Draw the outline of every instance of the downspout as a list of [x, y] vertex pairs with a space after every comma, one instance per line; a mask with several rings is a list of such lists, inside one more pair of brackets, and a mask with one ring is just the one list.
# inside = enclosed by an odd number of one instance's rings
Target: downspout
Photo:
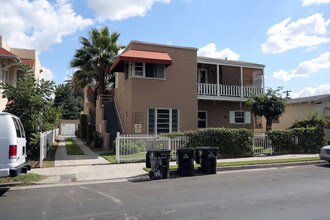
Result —
[[121, 118], [119, 114], [119, 112], [115, 98], [114, 96], [113, 99], [116, 111], [117, 118], [119, 119], [120, 129], [122, 132], [122, 133], [126, 133], [125, 132], [122, 122]]

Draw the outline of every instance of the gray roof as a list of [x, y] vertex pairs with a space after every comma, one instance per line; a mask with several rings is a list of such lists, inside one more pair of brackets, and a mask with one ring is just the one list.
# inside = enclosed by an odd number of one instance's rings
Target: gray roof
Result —
[[330, 94], [325, 94], [321, 95], [318, 95], [314, 96], [304, 97], [292, 99], [288, 99], [287, 102], [289, 104], [293, 104], [309, 102], [319, 102], [329, 99], [330, 101]]

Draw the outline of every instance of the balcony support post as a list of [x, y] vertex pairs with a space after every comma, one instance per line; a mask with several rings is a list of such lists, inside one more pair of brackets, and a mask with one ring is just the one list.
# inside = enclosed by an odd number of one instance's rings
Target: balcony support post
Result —
[[217, 96], [220, 96], [220, 81], [219, 76], [220, 78], [219, 69], [219, 65], [216, 65], [217, 69], [216, 67], [217, 71], [217, 87], [216, 85], [217, 92]]
[[240, 72], [241, 86], [240, 91], [241, 95], [240, 93], [242, 99], [244, 96], [243, 81], [243, 67], [240, 67]]

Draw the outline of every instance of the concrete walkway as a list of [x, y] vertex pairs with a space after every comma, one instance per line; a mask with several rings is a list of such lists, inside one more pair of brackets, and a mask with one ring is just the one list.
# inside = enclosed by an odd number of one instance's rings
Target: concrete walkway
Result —
[[81, 140], [74, 137], [71, 137], [75, 142], [82, 150], [86, 155], [67, 155], [65, 144], [65, 136], [60, 136], [56, 139], [58, 140], [58, 145], [55, 157], [55, 167], [46, 168], [32, 169], [31, 172], [42, 175], [47, 176], [47, 178], [38, 183], [64, 183], [80, 181], [94, 181], [101, 180], [120, 179], [132, 177], [142, 175], [147, 173], [142, 169], [146, 165], [143, 163], [117, 164], [112, 164], [101, 156], [95, 153], [88, 148]]
[[105, 159], [101, 156], [95, 153], [86, 146], [81, 140], [76, 138], [77, 137], [71, 137], [84, 153], [84, 155], [67, 155], [65, 143], [65, 138], [68, 138], [61, 135], [58, 139], [58, 145], [55, 157], [55, 167], [70, 166], [88, 165], [105, 164], [110, 164], [110, 162]]

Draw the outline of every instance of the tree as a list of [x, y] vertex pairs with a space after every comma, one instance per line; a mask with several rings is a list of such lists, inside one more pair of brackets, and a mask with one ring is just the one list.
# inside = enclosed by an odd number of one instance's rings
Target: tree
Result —
[[81, 112], [82, 108], [82, 102], [81, 97], [77, 96], [74, 95], [74, 93], [73, 89], [70, 84], [66, 83], [67, 84], [62, 84], [56, 87], [55, 94], [54, 103], [54, 107], [61, 107], [62, 114], [62, 118], [65, 119], [78, 119], [79, 117], [79, 113]]
[[[2, 92], [3, 98], [7, 98], [8, 102], [4, 111], [8, 112], [20, 117], [25, 130], [27, 141], [27, 148], [29, 155], [37, 153], [38, 145], [32, 143], [33, 138], [38, 136], [39, 130], [44, 131], [45, 129], [54, 128], [59, 117], [59, 112], [52, 105], [52, 101], [51, 96], [54, 91], [55, 82], [42, 80], [38, 84], [30, 67], [26, 65], [21, 65], [21, 69], [24, 74], [17, 81], [15, 87], [6, 83], [1, 83], [0, 86], [4, 91]], [[43, 127], [39, 129], [39, 119], [42, 114], [43, 116]]]
[[270, 88], [268, 88], [265, 94], [255, 94], [250, 97], [247, 102], [247, 104], [252, 106], [252, 111], [255, 115], [260, 116], [264, 116], [266, 119], [266, 131], [267, 131], [271, 130], [272, 126], [272, 120], [277, 119], [285, 112], [285, 108], [286, 104], [285, 99], [281, 97], [279, 91], [281, 91], [280, 87], [274, 90]]
[[82, 45], [82, 47], [76, 51], [73, 58], [70, 63], [70, 67], [77, 68], [73, 75], [72, 80], [74, 80], [73, 84], [82, 88], [92, 83], [95, 83], [96, 89], [97, 94], [104, 94], [106, 90], [106, 85], [109, 83], [112, 76], [109, 71], [110, 67], [113, 63], [117, 57], [120, 50], [124, 48], [123, 46], [119, 46], [117, 42], [120, 34], [116, 32], [110, 33], [108, 27], [104, 27], [99, 29], [93, 28], [89, 33], [88, 39], [84, 37], [79, 38]]

